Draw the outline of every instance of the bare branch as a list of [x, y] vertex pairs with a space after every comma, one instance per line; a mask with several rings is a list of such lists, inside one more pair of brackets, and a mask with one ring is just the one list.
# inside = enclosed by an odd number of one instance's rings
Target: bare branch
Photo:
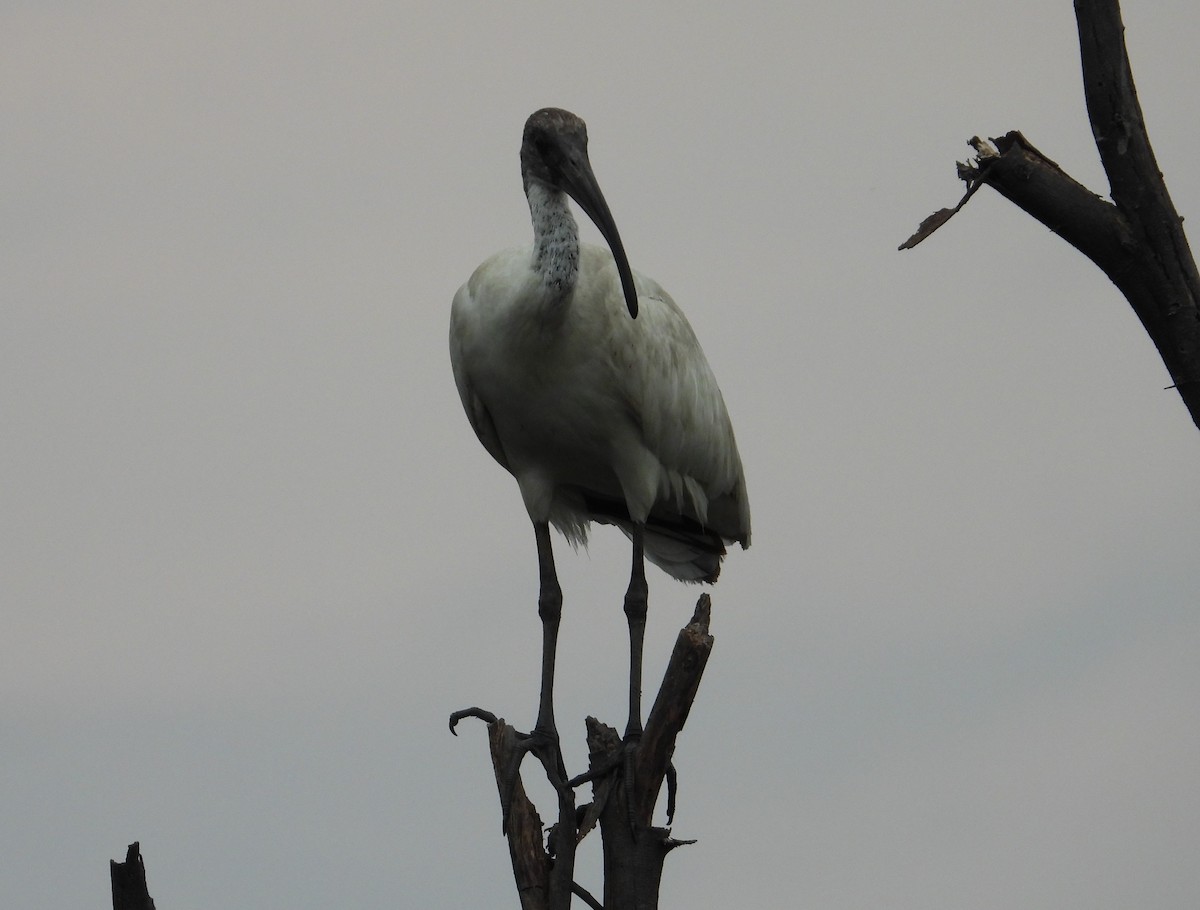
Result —
[[[709, 629], [712, 602], [707, 594], [701, 595], [690, 623], [681, 630], [642, 736], [623, 740], [616, 731], [593, 718], [586, 718], [591, 762], [588, 772], [564, 781], [561, 752], [533, 735], [518, 732], [490, 712], [477, 706], [453, 712], [449, 729], [468, 716], [488, 723], [489, 744], [514, 874], [523, 910], [566, 910], [573, 894], [595, 909], [602, 905], [572, 879], [576, 846], [599, 823], [604, 854], [604, 906], [612, 910], [653, 910], [657, 905], [663, 861], [672, 848], [691, 842], [673, 839], [667, 829], [650, 827], [653, 808], [664, 779], [671, 775], [668, 812], [673, 815], [675, 790], [671, 762], [676, 740], [690, 712], [713, 642]], [[542, 821], [524, 789], [517, 770], [523, 757], [532, 751], [538, 757], [558, 797], [558, 820], [543, 840]], [[576, 810], [573, 788], [592, 782], [593, 802]]]
[[657, 796], [670, 767], [677, 737], [684, 727], [697, 692], [714, 640], [709, 631], [711, 601], [708, 594], [701, 594], [692, 621], [680, 631], [661, 686], [647, 719], [645, 730], [637, 751], [632, 797], [638, 824], [649, 825]]
[[957, 166], [958, 175], [967, 185], [967, 190], [957, 205], [952, 208], [944, 208], [935, 212], [922, 221], [916, 232], [897, 248], [901, 251], [915, 247], [948, 221], [954, 215], [961, 210], [982, 184], [979, 178], [979, 172], [985, 161], [998, 153], [977, 136], [968, 143], [977, 150], [976, 161], [967, 163], [959, 162]]
[[110, 861], [110, 874], [112, 890], [113, 910], [155, 910], [155, 904], [148, 892], [144, 863], [140, 851], [140, 843], [135, 841], [128, 846], [125, 862]]
[[936, 212], [899, 248], [909, 249], [921, 242], [957, 212], [980, 185], [988, 184], [1090, 258], [1125, 295], [1157, 349], [1195, 425], [1200, 426], [1200, 274], [1153, 154], [1134, 87], [1117, 0], [1075, 0], [1086, 99], [1095, 141], [1111, 185], [1112, 202], [1105, 201], [1071, 177], [1016, 130], [995, 140], [996, 154], [981, 152], [974, 165], [959, 165], [969, 190], [957, 207]]
[[593, 910], [604, 910], [603, 906], [590, 892], [573, 882], [572, 889], [572, 893], [579, 897]]

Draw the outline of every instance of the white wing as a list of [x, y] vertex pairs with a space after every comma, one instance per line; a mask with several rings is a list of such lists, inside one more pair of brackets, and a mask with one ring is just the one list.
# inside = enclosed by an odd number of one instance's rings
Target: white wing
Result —
[[449, 344], [452, 370], [461, 401], [471, 426], [480, 441], [497, 462], [507, 470], [511, 470], [499, 436], [487, 408], [473, 387], [464, 362], [463, 347], [465, 338], [473, 330], [469, 324], [470, 293], [469, 284], [465, 284], [457, 291], [452, 305]]
[[591, 280], [602, 288], [606, 274], [613, 289], [605, 296], [618, 309], [620, 318], [606, 319], [616, 375], [633, 416], [640, 428], [643, 442], [661, 465], [658, 499], [664, 507], [697, 521], [726, 538], [750, 545], [750, 519], [743, 469], [732, 426], [719, 386], [692, 328], [669, 294], [653, 280], [636, 274], [639, 293], [639, 314], [635, 321], [625, 313], [615, 268], [608, 250], [584, 246], [580, 271], [599, 271]]

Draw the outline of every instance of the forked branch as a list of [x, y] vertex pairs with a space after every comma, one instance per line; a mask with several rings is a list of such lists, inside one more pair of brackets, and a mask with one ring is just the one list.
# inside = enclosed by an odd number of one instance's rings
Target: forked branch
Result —
[[899, 249], [914, 248], [953, 216], [981, 185], [988, 185], [1048, 227], [1098, 265], [1126, 297], [1159, 352], [1176, 388], [1196, 425], [1200, 428], [1200, 277], [1183, 228], [1153, 154], [1134, 84], [1117, 0], [1075, 0], [1086, 103], [1096, 145], [1109, 180], [1111, 203], [1081, 185], [1015, 130], [994, 140], [994, 148], [975, 137], [976, 159], [959, 166], [959, 175], [967, 184], [967, 193], [954, 209], [943, 209], [926, 220]]
[[[604, 907], [608, 910], [652, 910], [656, 907], [663, 862], [669, 851], [688, 842], [672, 838], [669, 829], [652, 826], [653, 810], [664, 780], [668, 781], [670, 794], [668, 816], [674, 812], [673, 756], [676, 742], [690, 712], [714, 641], [709, 632], [711, 603], [707, 593], [700, 598], [691, 622], [680, 631], [660, 688], [640, 739], [624, 742], [615, 730], [591, 717], [587, 718], [590, 770], [564, 783], [555, 783], [557, 763], [544, 757], [542, 763], [558, 795], [558, 819], [543, 838], [542, 821], [518, 777], [514, 781], [509, 772], [526, 752], [528, 737], [482, 708], [467, 708], [450, 715], [451, 732], [459, 721], [470, 716], [485, 721], [515, 881], [523, 910], [563, 910], [574, 894], [594, 909], [602, 904], [572, 879], [575, 846], [599, 823], [604, 854]], [[593, 801], [576, 808], [573, 790], [589, 782], [593, 785]]]

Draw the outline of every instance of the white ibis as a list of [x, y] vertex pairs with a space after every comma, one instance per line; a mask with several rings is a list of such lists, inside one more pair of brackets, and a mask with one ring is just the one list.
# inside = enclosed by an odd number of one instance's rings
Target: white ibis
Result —
[[[543, 624], [542, 681], [535, 735], [556, 738], [552, 691], [562, 593], [556, 576], [549, 527], [553, 524], [574, 546], [585, 542], [590, 521], [619, 526], [633, 541], [633, 566], [625, 603], [631, 641], [629, 740], [641, 734], [641, 653], [648, 604], [643, 557], [680, 580], [716, 582], [726, 543], [750, 544], [750, 518], [743, 471], [731, 423], [718, 385], [690, 325], [671, 297], [654, 281], [631, 271], [616, 227], [588, 160], [586, 124], [569, 111], [548, 108], [533, 113], [526, 122], [520, 154], [523, 181], [533, 222], [534, 244], [496, 254], [480, 265], [453, 298], [449, 341], [453, 372], [470, 424], [487, 451], [515, 477], [535, 532], [540, 574], [539, 615]], [[566, 198], [570, 195], [596, 225], [611, 249], [582, 244]]]

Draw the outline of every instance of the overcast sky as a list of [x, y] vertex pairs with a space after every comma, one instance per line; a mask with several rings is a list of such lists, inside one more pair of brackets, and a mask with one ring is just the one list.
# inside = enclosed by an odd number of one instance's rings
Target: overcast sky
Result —
[[[1200, 905], [1199, 436], [1127, 303], [1083, 257], [988, 189], [917, 251], [895, 251], [925, 215], [960, 198], [954, 167], [970, 137], [1017, 130], [1095, 192], [1107, 191], [1083, 107], [1072, 5], [1064, 0], [691, 4], [391, 3], [5, 3], [0, 18], [0, 181], [3, 187], [0, 347], [0, 891], [7, 907], [108, 907], [108, 861], [141, 840], [153, 896], [168, 910], [517, 906], [482, 724], [446, 732], [449, 711], [478, 703], [527, 730], [536, 714], [539, 645], [534, 540], [515, 485], [473, 438], [454, 389], [445, 344], [451, 295], [485, 256], [531, 237], [516, 158], [525, 116], [542, 105], [566, 106], [588, 120], [593, 163], [635, 268], [661, 281], [689, 315], [724, 390], [744, 458], [754, 518], [754, 547], [732, 553], [714, 593], [715, 651], [675, 759], [681, 781], [675, 836], [699, 840], [667, 860], [663, 906], [1157, 910]], [[588, 554], [557, 547], [565, 596], [557, 696], [568, 769], [584, 768], [584, 715], [624, 725], [627, 641], [621, 606], [629, 556], [623, 536], [600, 528]], [[1180, 213], [1200, 213], [1197, 104], [1200, 9], [1192, 0], [1126, 0], [1128, 43], [1154, 146]], [[652, 691], [699, 591], [652, 573], [646, 680]], [[599, 892], [598, 842], [587, 840], [578, 878]]]

